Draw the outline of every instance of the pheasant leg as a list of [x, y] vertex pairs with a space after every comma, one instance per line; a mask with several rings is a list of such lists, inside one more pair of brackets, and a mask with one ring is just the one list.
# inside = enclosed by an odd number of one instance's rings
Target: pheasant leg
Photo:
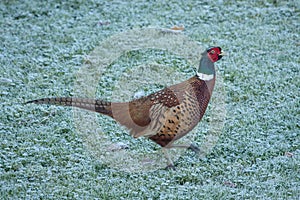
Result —
[[167, 165], [166, 169], [169, 170], [170, 169], [175, 170], [175, 167], [172, 160], [171, 160], [168, 150], [170, 149], [166, 148], [163, 147], [162, 150], [167, 160]]
[[198, 148], [196, 145], [192, 144], [187, 145], [183, 144], [173, 144], [168, 148], [183, 148], [191, 150], [196, 153], [196, 154], [200, 152], [199, 146]]

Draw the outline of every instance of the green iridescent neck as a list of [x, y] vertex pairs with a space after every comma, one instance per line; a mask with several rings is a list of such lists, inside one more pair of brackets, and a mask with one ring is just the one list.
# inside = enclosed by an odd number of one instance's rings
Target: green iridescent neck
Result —
[[208, 55], [206, 55], [202, 57], [200, 61], [199, 67], [197, 73], [209, 75], [215, 75], [215, 70], [214, 63], [206, 56]]

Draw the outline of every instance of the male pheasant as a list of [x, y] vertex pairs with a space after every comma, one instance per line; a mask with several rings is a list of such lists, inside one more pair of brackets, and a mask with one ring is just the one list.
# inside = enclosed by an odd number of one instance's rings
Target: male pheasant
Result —
[[199, 150], [195, 145], [177, 145], [173, 142], [184, 136], [196, 126], [203, 116], [208, 105], [215, 83], [215, 70], [214, 63], [222, 58], [223, 55], [220, 47], [212, 47], [202, 53], [199, 67], [196, 75], [181, 83], [173, 85], [147, 96], [127, 102], [111, 102], [95, 99], [65, 97], [45, 98], [29, 101], [26, 103], [48, 104], [77, 107], [106, 115], [112, 118], [122, 125], [128, 128], [132, 136], [136, 138], [142, 136], [146, 137], [158, 144], [162, 147], [168, 162], [168, 167], [173, 168], [174, 166], [172, 161], [168, 155], [167, 149], [176, 147], [179, 148], [189, 148], [195, 151]]

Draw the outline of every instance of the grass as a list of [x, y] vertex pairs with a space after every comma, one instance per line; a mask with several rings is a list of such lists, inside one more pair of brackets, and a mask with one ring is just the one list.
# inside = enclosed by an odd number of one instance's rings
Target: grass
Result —
[[[62, 3], [58, 1], [1, 1], [0, 42], [0, 96], [1, 100], [0, 125], [0, 199], [300, 199], [300, 184], [299, 90], [300, 86], [299, 71], [299, 14], [300, 4], [296, 1], [212, 1], [198, 2], [190, 1], [178, 2], [174, 1], [162, 2], [134, 1], [130, 2], [114, 1], [103, 2], [74, 0]], [[51, 106], [21, 105], [27, 100], [48, 96], [68, 96], [76, 94], [76, 75], [84, 65], [88, 56], [109, 37], [135, 28], [152, 27], [161, 27], [166, 28], [181, 24], [185, 26], [184, 34], [196, 41], [203, 47], [214, 45], [221, 46], [229, 55], [217, 63], [219, 73], [223, 80], [226, 96], [226, 121], [220, 137], [211, 152], [200, 158], [187, 151], [176, 163], [177, 171], [154, 170], [135, 173], [111, 167], [86, 148], [86, 141], [76, 124], [76, 120], [71, 109]], [[97, 96], [112, 99], [116, 80], [124, 74], [122, 70], [129, 72], [132, 58], [141, 62], [157, 56], [161, 65], [173, 66], [177, 64], [185, 64], [184, 60], [172, 55], [164, 54], [160, 55], [156, 52], [130, 52], [134, 54], [120, 58], [110, 69], [121, 67], [121, 71], [108, 69], [105, 77], [98, 86]], [[141, 147], [143, 140], [130, 140], [121, 128], [109, 119], [81, 111], [85, 117], [93, 119], [99, 127], [98, 133], [106, 132], [106, 136], [113, 131], [123, 143], [132, 142]], [[189, 68], [173, 68], [185, 76], [192, 72]], [[154, 84], [144, 90], [150, 92], [162, 86]], [[210, 116], [206, 116], [200, 126], [206, 127]], [[195, 143], [201, 143], [202, 136], [199, 132]]]

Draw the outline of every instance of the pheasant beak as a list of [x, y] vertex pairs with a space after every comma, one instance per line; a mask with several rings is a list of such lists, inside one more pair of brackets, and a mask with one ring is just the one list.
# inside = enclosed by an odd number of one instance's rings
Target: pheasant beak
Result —
[[218, 56], [218, 60], [219, 60], [225, 55], [227, 55], [225, 53], [221, 51], [221, 52]]
[[227, 54], [223, 52], [222, 52], [218, 55], [221, 56], [226, 56]]

